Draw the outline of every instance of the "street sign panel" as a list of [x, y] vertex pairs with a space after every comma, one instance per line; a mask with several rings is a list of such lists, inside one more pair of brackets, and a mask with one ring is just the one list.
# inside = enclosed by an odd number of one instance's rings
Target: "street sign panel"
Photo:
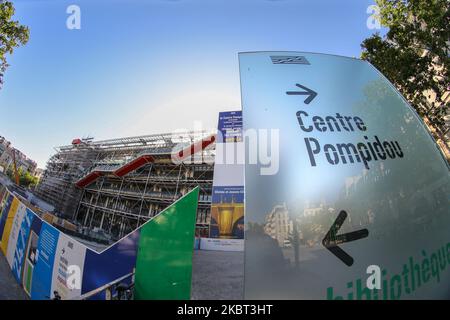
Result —
[[277, 146], [272, 142], [264, 154], [270, 154], [271, 161], [278, 161], [278, 170], [269, 175], [260, 174], [265, 163], [248, 161], [255, 149], [251, 147], [246, 149], [245, 182], [246, 240], [245, 245], [245, 299], [378, 299], [450, 298], [450, 181], [449, 166], [419, 117], [385, 77], [367, 62], [357, 59], [331, 55], [297, 52], [255, 52], [239, 54], [244, 131], [244, 137], [256, 131], [259, 139], [265, 138], [259, 132], [278, 132]]

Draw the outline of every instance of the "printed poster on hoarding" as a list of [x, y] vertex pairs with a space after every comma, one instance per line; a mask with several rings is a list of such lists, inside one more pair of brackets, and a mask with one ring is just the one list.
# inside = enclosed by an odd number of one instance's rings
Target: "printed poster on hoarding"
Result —
[[34, 268], [36, 264], [37, 260], [37, 254], [38, 242], [41, 229], [43, 222], [36, 215], [32, 222], [29, 234], [26, 248], [25, 253], [25, 258], [23, 263], [22, 282], [23, 287], [26, 293], [31, 297], [31, 293], [33, 274]]
[[244, 147], [242, 127], [242, 111], [219, 112], [218, 131], [218, 136], [216, 146], [216, 152], [212, 193], [210, 232], [209, 236], [212, 238], [233, 239], [243, 239], [244, 235], [244, 161], [243, 157], [244, 153]]
[[212, 202], [213, 204], [211, 210], [212, 224], [210, 230], [210, 238], [237, 239], [243, 239], [244, 235], [244, 190], [243, 186], [217, 186], [213, 188]]
[[0, 243], [1, 245], [1, 240], [3, 237], [3, 235], [5, 227], [8, 214], [12, 204], [12, 202], [14, 198], [10, 193], [6, 198], [5, 196], [5, 201], [3, 205], [3, 208], [1, 212], [0, 219]]
[[18, 239], [17, 239], [13, 262], [12, 266], [12, 270], [13, 274], [18, 282], [20, 283], [22, 278], [22, 270], [23, 262], [25, 257], [25, 253], [26, 247], [30, 233], [31, 226], [35, 216], [33, 212], [27, 208], [25, 210], [25, 214], [22, 220], [18, 235]]
[[11, 206], [7, 215], [5, 214], [6, 219], [2, 237], [1, 245], [1, 249], [3, 253], [6, 257], [7, 251], [10, 235], [11, 230], [13, 223], [19, 204], [20, 203], [18, 199], [14, 197]]
[[51, 293], [57, 291], [63, 300], [73, 298], [81, 295], [81, 283], [86, 253], [86, 247], [73, 239], [61, 233], [57, 244], [53, 270]]
[[51, 292], [54, 261], [60, 232], [55, 228], [46, 223], [43, 223], [40, 234], [36, 254], [36, 264], [34, 268], [31, 292], [31, 299], [36, 300], [45, 300], [53, 298], [53, 293]]
[[232, 111], [230, 112], [220, 112], [219, 115], [218, 127], [219, 135], [217, 141], [219, 143], [234, 143], [243, 141], [243, 135], [242, 130], [243, 126], [242, 119], [242, 111]]
[[0, 203], [0, 242], [2, 237], [2, 236], [6, 219], [7, 212], [8, 212], [13, 198], [10, 194], [9, 192], [6, 192], [1, 202]]
[[[134, 271], [136, 264], [137, 249], [140, 236], [140, 229], [138, 229], [102, 252], [100, 254], [91, 250], [87, 250], [86, 253], [83, 275], [82, 288], [82, 294], [87, 293]], [[92, 300], [100, 299], [101, 300], [105, 299], [105, 291], [92, 297]], [[131, 279], [126, 279], [125, 283]]]
[[6, 188], [2, 185], [0, 185], [0, 215], [1, 217], [2, 205], [3, 201], [7, 194], [7, 192]]
[[6, 256], [7, 261], [11, 269], [13, 265], [14, 255], [16, 248], [18, 238], [21, 225], [26, 212], [26, 207], [23, 203], [19, 203], [16, 213], [13, 220], [10, 233], [8, 246]]

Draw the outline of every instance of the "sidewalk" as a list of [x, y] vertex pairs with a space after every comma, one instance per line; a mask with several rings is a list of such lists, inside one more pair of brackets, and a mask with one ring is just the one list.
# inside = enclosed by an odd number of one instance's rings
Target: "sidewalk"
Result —
[[[242, 299], [243, 289], [243, 260], [244, 256], [243, 252], [199, 251], [195, 250], [193, 260], [193, 271], [192, 300], [203, 299]], [[29, 298], [15, 280], [4, 255], [0, 251], [0, 300], [28, 300]]]
[[28, 296], [26, 294], [16, 281], [3, 254], [0, 251], [0, 300], [28, 300]]
[[193, 257], [192, 289], [191, 300], [209, 300], [213, 299], [226, 300], [238, 300], [243, 299], [244, 271], [244, 252], [231, 252], [217, 251], [195, 250]]

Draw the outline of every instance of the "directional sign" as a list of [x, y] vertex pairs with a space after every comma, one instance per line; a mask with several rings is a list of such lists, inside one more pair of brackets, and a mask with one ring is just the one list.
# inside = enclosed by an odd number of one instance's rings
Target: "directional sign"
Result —
[[363, 229], [339, 235], [337, 234], [342, 225], [347, 217], [347, 213], [345, 211], [341, 211], [333, 224], [330, 229], [327, 233], [322, 241], [323, 246], [326, 248], [342, 261], [348, 266], [352, 266], [354, 261], [352, 257], [339, 247], [340, 244], [357, 240], [367, 237], [369, 233], [367, 229]]
[[302, 85], [298, 84], [295, 85], [305, 91], [287, 91], [286, 94], [289, 95], [307, 95], [307, 97], [304, 101], [305, 104], [309, 104], [317, 95], [318, 94], [314, 91]]
[[[388, 80], [368, 62], [357, 59], [331, 55], [297, 52], [255, 52], [239, 54], [244, 133], [256, 141], [254, 135], [258, 135], [257, 146], [250, 143], [246, 148], [245, 185], [245, 299], [410, 299], [425, 298], [450, 299], [450, 170], [437, 145], [420, 118]], [[366, 287], [369, 276], [378, 277], [382, 286], [378, 290]], [[369, 270], [381, 270], [374, 276]]]

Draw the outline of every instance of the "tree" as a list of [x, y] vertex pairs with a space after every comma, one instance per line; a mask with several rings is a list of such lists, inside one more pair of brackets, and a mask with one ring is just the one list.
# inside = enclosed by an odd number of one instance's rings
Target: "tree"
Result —
[[24, 170], [20, 176], [20, 185], [25, 187], [27, 188], [31, 188], [37, 185], [38, 181], [38, 178], [34, 176], [29, 172]]
[[[20, 168], [18, 170], [19, 182], [20, 186], [26, 187], [27, 188], [31, 188], [37, 185], [38, 181], [38, 178], [34, 176], [29, 172]], [[11, 166], [7, 169], [6, 173], [7, 175], [11, 180], [11, 181], [15, 182], [15, 174], [12, 168], [12, 166]]]
[[9, 66], [6, 59], [6, 54], [13, 54], [14, 49], [20, 45], [24, 45], [28, 42], [29, 38], [29, 31], [28, 27], [19, 24], [19, 22], [12, 20], [14, 15], [15, 11], [13, 4], [9, 1], [4, 0], [0, 0], [0, 90], [3, 84], [3, 77], [7, 67]]
[[[445, 126], [444, 118], [447, 114], [449, 106], [443, 100], [444, 93], [449, 90], [450, 68], [450, 8], [448, 0], [375, 0], [380, 9], [378, 18], [382, 25], [389, 29], [384, 37], [377, 33], [362, 42], [362, 58], [370, 62], [386, 76], [397, 88], [431, 127], [438, 130], [438, 138], [442, 138], [449, 130]], [[431, 103], [426, 99], [429, 95], [436, 99]]]

